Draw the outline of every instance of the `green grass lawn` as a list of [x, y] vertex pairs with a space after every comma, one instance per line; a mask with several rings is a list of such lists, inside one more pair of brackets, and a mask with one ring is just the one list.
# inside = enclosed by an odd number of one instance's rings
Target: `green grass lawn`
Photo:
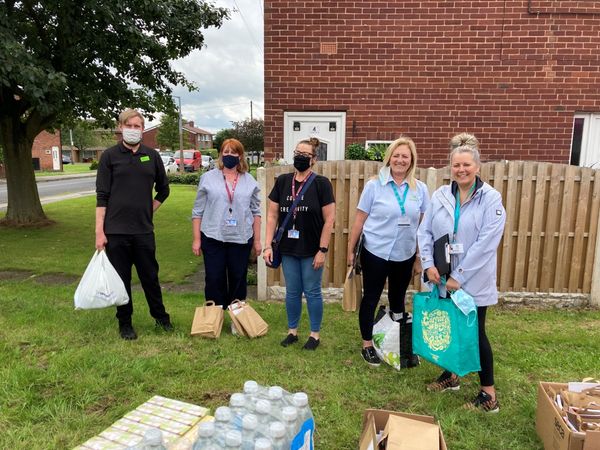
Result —
[[[317, 424], [316, 448], [325, 450], [356, 449], [365, 408], [382, 408], [435, 416], [441, 424], [449, 449], [543, 449], [534, 431], [537, 381], [563, 381], [600, 376], [596, 347], [600, 339], [600, 311], [558, 310], [545, 311], [492, 309], [488, 316], [488, 332], [495, 352], [497, 385], [501, 407], [500, 414], [488, 416], [463, 410], [459, 407], [477, 393], [477, 376], [464, 377], [460, 392], [433, 394], [426, 392], [425, 384], [437, 376], [440, 370], [430, 364], [399, 372], [385, 366], [370, 370], [359, 355], [360, 337], [356, 313], [344, 313], [338, 303], [325, 305], [321, 345], [316, 352], [301, 351], [301, 344], [285, 349], [278, 344], [286, 332], [285, 308], [282, 302], [254, 303], [271, 328], [267, 336], [253, 341], [231, 336], [227, 317], [221, 338], [215, 341], [190, 338], [189, 333], [194, 309], [202, 299], [201, 293], [165, 293], [165, 302], [177, 330], [172, 335], [156, 331], [140, 289], [134, 290], [135, 324], [140, 338], [129, 343], [119, 339], [113, 310], [73, 311], [73, 294], [78, 281], [49, 282], [50, 277], [39, 276], [22, 280], [0, 279], [0, 449], [38, 449], [71, 448], [87, 440], [154, 395], [161, 395], [213, 408], [226, 403], [231, 393], [241, 390], [244, 380], [253, 379], [260, 383], [308, 393]], [[80, 276], [93, 252], [94, 198], [85, 198], [47, 205], [45, 211], [58, 225], [40, 230], [11, 230], [0, 228], [0, 273], [9, 269], [31, 270], [36, 275], [62, 273]], [[175, 186], [172, 195], [155, 216], [161, 280], [179, 283], [198, 268], [199, 260], [191, 254], [190, 212], [195, 187]], [[304, 340], [309, 326], [305, 312], [300, 328]]]
[[96, 171], [90, 170], [90, 163], [76, 163], [74, 164], [67, 164], [63, 165], [63, 171], [41, 171], [35, 172], [36, 177], [55, 176], [84, 173], [95, 173]]

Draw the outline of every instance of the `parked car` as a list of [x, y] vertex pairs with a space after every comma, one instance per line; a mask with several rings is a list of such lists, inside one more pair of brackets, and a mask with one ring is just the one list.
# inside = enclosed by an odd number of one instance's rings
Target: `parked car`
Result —
[[165, 167], [165, 170], [167, 174], [172, 174], [177, 173], [178, 169], [178, 166], [175, 160], [176, 159], [171, 156], [169, 156], [161, 155], [161, 158]]
[[72, 162], [71, 157], [67, 155], [63, 154], [62, 157], [62, 163], [63, 165], [67, 164], [71, 164]]
[[215, 162], [211, 155], [202, 155], [201, 160], [202, 158], [202, 167], [205, 171], [213, 169], [215, 166]]
[[[194, 172], [199, 170], [202, 166], [201, 161], [201, 152], [196, 150], [183, 150], [184, 158], [184, 170], [187, 172]], [[175, 155], [175, 160], [178, 166], [180, 161], [180, 152], [176, 150]]]

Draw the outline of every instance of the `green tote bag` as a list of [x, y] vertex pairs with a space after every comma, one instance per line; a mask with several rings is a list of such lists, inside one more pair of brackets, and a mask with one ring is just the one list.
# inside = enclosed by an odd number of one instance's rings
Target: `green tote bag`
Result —
[[467, 316], [449, 299], [441, 299], [436, 285], [431, 292], [420, 292], [414, 295], [413, 302], [413, 352], [431, 362], [459, 376], [463, 376], [471, 372], [475, 372], [480, 370], [477, 311], [471, 311]]

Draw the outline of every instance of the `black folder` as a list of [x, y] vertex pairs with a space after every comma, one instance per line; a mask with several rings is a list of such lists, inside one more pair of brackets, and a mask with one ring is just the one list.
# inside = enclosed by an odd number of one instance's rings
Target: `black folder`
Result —
[[434, 265], [438, 271], [440, 276], [449, 275], [451, 271], [449, 252], [448, 245], [449, 247], [449, 236], [450, 235], [446, 234], [434, 241], [433, 254]]

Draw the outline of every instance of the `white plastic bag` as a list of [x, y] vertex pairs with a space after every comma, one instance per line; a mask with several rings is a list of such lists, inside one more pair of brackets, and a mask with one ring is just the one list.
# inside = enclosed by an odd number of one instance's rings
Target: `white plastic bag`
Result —
[[373, 326], [373, 342], [376, 354], [380, 359], [399, 371], [401, 367], [400, 354], [400, 324], [392, 320], [388, 307], [386, 308], [385, 313]]
[[87, 267], [75, 292], [74, 299], [75, 309], [96, 309], [124, 305], [130, 301], [123, 282], [107, 257], [105, 251], [96, 251]]

